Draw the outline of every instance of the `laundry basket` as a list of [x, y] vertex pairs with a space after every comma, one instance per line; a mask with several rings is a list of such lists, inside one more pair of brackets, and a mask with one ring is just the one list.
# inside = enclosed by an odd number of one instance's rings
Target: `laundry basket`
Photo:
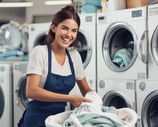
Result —
[[[68, 111], [54, 115], [51, 115], [46, 118], [45, 122], [45, 126], [48, 127], [63, 127], [63, 122], [67, 119], [68, 119], [71, 114], [73, 111]], [[135, 111], [129, 108], [121, 108], [116, 110], [118, 110], [118, 115], [119, 115], [121, 119], [127, 119], [126, 122], [127, 120], [127, 124], [124, 126], [120, 126], [123, 127], [135, 127], [135, 125], [137, 121], [138, 117]]]

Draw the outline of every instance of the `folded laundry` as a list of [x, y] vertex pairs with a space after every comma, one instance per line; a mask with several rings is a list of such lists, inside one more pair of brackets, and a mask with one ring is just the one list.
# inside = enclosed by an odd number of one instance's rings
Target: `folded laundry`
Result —
[[9, 61], [13, 60], [20, 61], [18, 60], [23, 61], [27, 61], [28, 60], [28, 56], [24, 55], [24, 52], [23, 52], [19, 50], [8, 50], [10, 51], [6, 51], [0, 54], [0, 60], [6, 61], [4, 60]]
[[101, 0], [85, 0], [85, 3], [97, 6], [101, 8], [102, 7], [101, 4]]
[[86, 3], [82, 5], [81, 9], [81, 13], [95, 13], [100, 9], [102, 8], [99, 6], [94, 5], [92, 4]]
[[84, 13], [95, 13], [102, 8], [101, 0], [85, 0], [85, 1], [81, 8], [81, 12]]

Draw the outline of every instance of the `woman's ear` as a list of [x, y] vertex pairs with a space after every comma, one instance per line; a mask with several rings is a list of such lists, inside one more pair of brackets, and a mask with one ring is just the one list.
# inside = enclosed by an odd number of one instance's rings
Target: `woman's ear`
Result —
[[54, 32], [55, 34], [56, 27], [53, 23], [51, 30], [52, 28], [52, 32]]

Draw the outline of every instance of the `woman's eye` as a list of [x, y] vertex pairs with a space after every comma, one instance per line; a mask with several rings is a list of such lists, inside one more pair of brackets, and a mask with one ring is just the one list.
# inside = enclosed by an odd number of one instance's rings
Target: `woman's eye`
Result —
[[76, 30], [72, 30], [72, 32], [76, 33], [78, 31]]
[[65, 30], [68, 29], [64, 27], [61, 29]]

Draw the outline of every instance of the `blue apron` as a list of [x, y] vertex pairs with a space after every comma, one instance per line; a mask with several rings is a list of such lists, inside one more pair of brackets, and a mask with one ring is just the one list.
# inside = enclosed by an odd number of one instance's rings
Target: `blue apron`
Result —
[[[44, 127], [45, 125], [45, 120], [49, 115], [53, 115], [58, 113], [66, 111], [65, 110], [66, 102], [46, 102], [33, 100], [28, 103], [28, 106], [24, 116], [24, 127]], [[50, 91], [62, 94], [67, 94], [71, 91], [75, 84], [75, 76], [73, 64], [70, 56], [69, 52], [66, 50], [70, 66], [71, 72], [72, 74], [67, 76], [63, 76], [51, 73], [51, 63], [52, 59], [51, 52], [51, 47], [52, 46], [48, 45], [48, 73], [44, 87], [44, 89], [46, 89]]]

